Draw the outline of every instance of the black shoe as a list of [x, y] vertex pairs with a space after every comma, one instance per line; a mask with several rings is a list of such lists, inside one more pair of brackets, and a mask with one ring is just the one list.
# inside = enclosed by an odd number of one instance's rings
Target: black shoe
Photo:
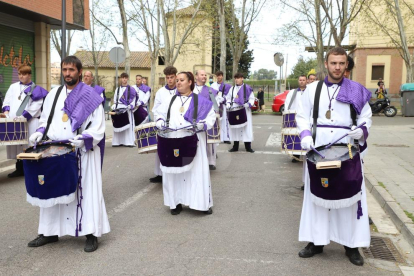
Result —
[[36, 238], [28, 243], [28, 247], [39, 247], [45, 245], [49, 243], [57, 242], [58, 240], [58, 236], [45, 236], [41, 234]]
[[206, 211], [203, 212], [208, 215], [214, 214], [213, 213], [213, 211], [211, 207]]
[[8, 173], [8, 178], [12, 178], [17, 177], [24, 176], [24, 172], [22, 171], [15, 170], [15, 171], [9, 174]]
[[351, 263], [357, 266], [363, 266], [364, 262], [364, 260], [362, 256], [360, 254], [358, 248], [353, 248], [345, 247], [346, 253], [346, 255], [349, 259]]
[[158, 175], [154, 177], [149, 179], [151, 183], [162, 183], [162, 176], [160, 175]]
[[299, 252], [299, 257], [303, 258], [307, 258], [312, 257], [316, 254], [319, 254], [323, 252], [323, 247], [325, 246], [315, 246], [311, 241], [306, 247]]
[[231, 142], [229, 141], [225, 141], [222, 143], [227, 144], [231, 144]]
[[181, 213], [182, 209], [182, 205], [180, 204], [178, 204], [175, 209], [171, 209], [171, 214], [173, 215], [177, 215]]
[[255, 151], [253, 149], [249, 148], [250, 149], [246, 149], [246, 152], [254, 153]]
[[239, 150], [237, 149], [233, 148], [229, 150], [227, 151], [229, 152], [236, 152]]
[[212, 165], [209, 165], [209, 169], [212, 170], [216, 170], [216, 166]]
[[86, 235], [87, 240], [86, 241], [84, 249], [85, 252], [93, 252], [97, 250], [98, 248], [98, 238], [92, 235], [93, 234], [90, 234]]
[[304, 185], [302, 185], [301, 190], [304, 191]]
[[371, 218], [369, 216], [369, 225], [370, 225], [374, 224]]

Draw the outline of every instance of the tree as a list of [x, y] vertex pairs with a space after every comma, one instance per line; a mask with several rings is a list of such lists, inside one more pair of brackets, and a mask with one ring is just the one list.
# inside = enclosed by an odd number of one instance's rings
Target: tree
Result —
[[251, 79], [256, 80], [276, 80], [277, 76], [277, 72], [274, 70], [270, 70], [263, 68], [256, 71], [252, 74]]
[[290, 74], [288, 78], [291, 79], [296, 79], [301, 75], [307, 75], [309, 71], [317, 67], [318, 64], [316, 59], [311, 59], [311, 58], [306, 60], [301, 56], [300, 56], [297, 63], [296, 64], [292, 69], [292, 73]]
[[[53, 45], [56, 50], [61, 58], [62, 60], [61, 42], [62, 38], [62, 34], [61, 30], [51, 30], [51, 37]], [[75, 31], [71, 30], [67, 30], [67, 41], [66, 54], [69, 55], [71, 47], [72, 39], [75, 33]]]
[[[223, 0], [217, 0], [218, 16], [219, 27], [220, 35], [220, 69], [223, 73], [223, 79], [226, 80], [227, 73], [226, 72], [226, 65], [227, 51], [226, 34], [225, 5], [225, 1]], [[214, 72], [216, 71], [215, 69]]]

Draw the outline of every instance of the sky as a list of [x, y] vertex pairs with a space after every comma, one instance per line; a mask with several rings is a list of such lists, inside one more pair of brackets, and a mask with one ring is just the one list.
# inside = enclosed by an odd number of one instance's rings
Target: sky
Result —
[[[277, 35], [277, 30], [292, 19], [291, 13], [285, 12], [281, 12], [277, 5], [268, 6], [263, 8], [260, 14], [256, 20], [252, 25], [248, 35], [250, 43], [249, 48], [253, 49], [254, 61], [251, 65], [251, 74], [256, 70], [263, 68], [270, 70], [276, 70], [280, 77], [279, 67], [275, 65], [273, 55], [278, 52], [283, 53], [285, 60], [283, 71], [286, 72], [286, 60], [287, 62], [287, 71], [289, 75], [301, 54], [305, 58], [316, 58], [315, 54], [305, 52], [305, 44], [297, 45], [298, 44], [286, 45], [274, 45], [274, 40]], [[84, 44], [86, 33], [78, 32], [73, 41], [71, 52], [72, 54]], [[147, 51], [147, 46], [137, 43], [132, 43], [136, 40], [133, 37], [130, 41], [130, 47], [132, 51]], [[60, 58], [53, 46], [51, 56], [52, 62], [59, 62]], [[113, 47], [117, 46], [115, 42], [113, 40], [106, 46], [108, 51]], [[118, 30], [114, 30], [115, 33], [119, 33], [119, 39], [123, 38], [122, 37]]]

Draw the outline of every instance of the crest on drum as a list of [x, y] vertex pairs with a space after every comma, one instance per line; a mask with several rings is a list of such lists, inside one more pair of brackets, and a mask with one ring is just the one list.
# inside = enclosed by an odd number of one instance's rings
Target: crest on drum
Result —
[[44, 180], [44, 175], [38, 175], [38, 181], [40, 185], [43, 185], [45, 183]]
[[179, 157], [179, 149], [174, 149], [174, 155], [175, 157]]
[[239, 115], [237, 115], [236, 118], [236, 120], [239, 120]]
[[329, 184], [329, 182], [328, 178], [321, 178], [321, 181], [322, 185], [324, 188], [328, 188]]

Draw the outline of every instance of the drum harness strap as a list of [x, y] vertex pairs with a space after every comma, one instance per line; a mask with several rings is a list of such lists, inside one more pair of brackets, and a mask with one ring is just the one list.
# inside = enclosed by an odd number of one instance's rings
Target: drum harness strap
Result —
[[[193, 106], [194, 104], [193, 117], [193, 125], [197, 124], [196, 123], [198, 111], [198, 94], [192, 93], [193, 97], [193, 102], [194, 100]], [[170, 117], [170, 113], [171, 107], [173, 103], [177, 97], [177, 95], [174, 95], [171, 100], [170, 103], [168, 110], [166, 124], [167, 129], [169, 126]]]
[[[120, 87], [118, 87], [116, 97], [116, 104], [115, 109], [116, 111], [118, 106], [119, 100], [118, 96], [119, 98]], [[128, 86], [127, 102], [129, 105], [130, 95], [130, 87], [128, 84], [127, 88]]]
[[22, 114], [30, 98], [30, 95], [31, 97], [33, 91], [36, 86], [34, 82], [33, 84], [32, 82], [30, 90], [27, 94], [24, 100], [23, 100], [16, 113], [16, 117], [17, 116], [23, 115]]
[[[313, 126], [312, 135], [313, 141], [316, 141], [317, 124], [317, 120], [319, 115], [319, 108], [320, 96], [322, 88], [324, 81], [319, 81], [318, 85], [317, 86], [314, 100], [313, 119]], [[350, 106], [350, 112], [353, 125], [357, 126], [356, 112], [352, 105], [348, 105]], [[357, 219], [359, 219], [363, 215], [362, 211], [361, 200], [359, 200], [358, 203], [357, 215]], [[359, 145], [357, 141], [355, 141], [355, 145], [359, 148]]]

